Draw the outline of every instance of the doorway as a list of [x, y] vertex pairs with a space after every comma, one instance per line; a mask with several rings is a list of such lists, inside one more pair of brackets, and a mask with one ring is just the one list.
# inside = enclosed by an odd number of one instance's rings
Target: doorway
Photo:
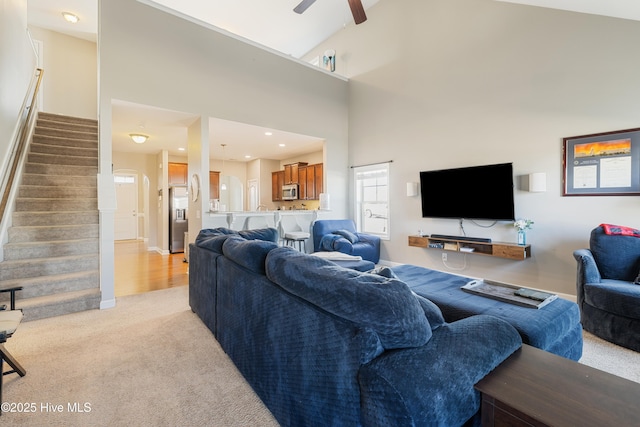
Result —
[[133, 174], [115, 173], [114, 180], [116, 192], [116, 209], [114, 217], [114, 240], [135, 240], [138, 236], [138, 202], [137, 175]]

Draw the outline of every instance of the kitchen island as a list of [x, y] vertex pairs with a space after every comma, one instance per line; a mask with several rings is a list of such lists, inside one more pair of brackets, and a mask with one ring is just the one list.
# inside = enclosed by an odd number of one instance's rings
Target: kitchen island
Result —
[[[330, 218], [330, 211], [322, 210], [276, 210], [272, 211], [252, 211], [210, 212], [203, 215], [202, 224], [202, 228], [213, 228], [224, 227], [236, 230], [245, 230], [272, 227], [280, 230], [281, 219], [285, 216], [295, 218], [295, 222], [299, 225], [302, 231], [307, 231], [311, 234], [312, 224], [318, 219], [326, 219]], [[310, 238], [309, 244], [305, 245], [310, 249], [313, 248], [312, 238]]]

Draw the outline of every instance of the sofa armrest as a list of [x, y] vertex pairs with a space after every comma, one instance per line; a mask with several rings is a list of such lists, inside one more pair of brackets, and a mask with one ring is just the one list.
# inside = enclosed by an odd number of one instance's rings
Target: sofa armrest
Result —
[[379, 236], [363, 233], [355, 233], [358, 238], [360, 242], [367, 243], [375, 246], [380, 244], [380, 242], [381, 238]]
[[592, 253], [589, 249], [580, 249], [573, 252], [573, 254], [578, 264], [578, 281], [582, 283], [598, 283], [602, 281], [601, 275]]
[[580, 249], [574, 251], [573, 255], [577, 262], [577, 277], [576, 281], [577, 295], [577, 304], [581, 307], [584, 300], [584, 284], [589, 283], [599, 283], [602, 279], [601, 274], [592, 253], [589, 249]]
[[444, 325], [435, 330], [430, 341], [421, 347], [403, 349], [386, 352], [361, 368], [358, 374], [361, 394], [362, 425], [414, 426], [419, 425], [462, 425], [478, 413], [480, 406], [480, 395], [474, 388], [475, 384], [521, 346], [522, 342], [519, 333], [507, 322], [491, 316], [477, 315]]
[[322, 237], [319, 247], [319, 251], [336, 251], [347, 254], [352, 255], [353, 253], [353, 244], [343, 237], [338, 235], [333, 234], [329, 234]]
[[354, 254], [363, 256], [363, 260], [364, 259], [377, 263], [379, 262], [380, 254], [381, 238], [378, 236], [362, 233], [357, 233], [357, 235], [359, 242], [355, 244], [354, 250]]

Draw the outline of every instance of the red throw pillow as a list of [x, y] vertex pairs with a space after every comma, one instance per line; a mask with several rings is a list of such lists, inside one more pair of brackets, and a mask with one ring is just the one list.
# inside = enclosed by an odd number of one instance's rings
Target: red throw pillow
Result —
[[622, 235], [627, 236], [640, 237], [640, 230], [628, 227], [615, 225], [611, 224], [601, 224], [605, 233], [609, 235]]

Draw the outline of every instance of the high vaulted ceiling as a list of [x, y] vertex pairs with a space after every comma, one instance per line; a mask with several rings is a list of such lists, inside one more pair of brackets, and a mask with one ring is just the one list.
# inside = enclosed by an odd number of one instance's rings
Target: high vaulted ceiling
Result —
[[[192, 0], [137, 0], [175, 14], [213, 26], [295, 58], [300, 58], [318, 44], [347, 25], [354, 25], [347, 0], [318, 0], [301, 15], [292, 11], [301, 0], [220, 0], [214, 1]], [[154, 153], [164, 149], [175, 155], [180, 155], [178, 139], [186, 142], [186, 125], [196, 119], [187, 114], [121, 102], [114, 102], [112, 129], [114, 151]], [[242, 161], [258, 158], [287, 159], [304, 152], [320, 150], [323, 142], [318, 138], [291, 134], [212, 118], [210, 122], [211, 133], [210, 152], [217, 158], [222, 157], [221, 144], [225, 142], [224, 158]], [[29, 24], [91, 41], [96, 41], [98, 6], [98, 0], [27, 0]], [[640, 20], [640, 0], [495, 0], [627, 19]], [[151, 135], [149, 143], [133, 144], [127, 134], [137, 132]], [[70, 24], [62, 19], [62, 11], [74, 13], [81, 19], [77, 24]], [[365, 11], [381, 0], [362, 0]], [[274, 135], [265, 140], [265, 131], [274, 131]], [[273, 147], [283, 142], [287, 147]]]

